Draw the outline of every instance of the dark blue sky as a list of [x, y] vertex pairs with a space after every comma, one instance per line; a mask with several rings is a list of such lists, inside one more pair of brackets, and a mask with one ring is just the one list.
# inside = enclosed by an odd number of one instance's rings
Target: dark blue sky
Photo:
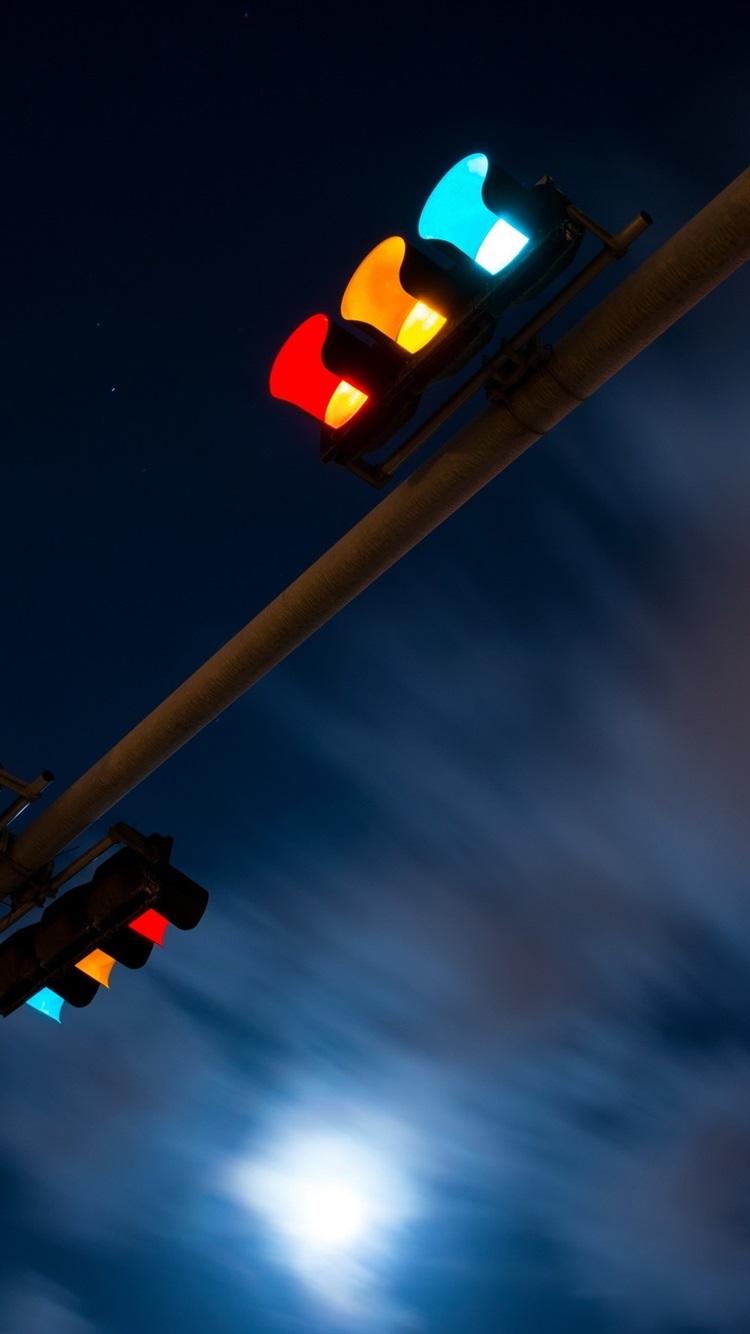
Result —
[[[750, 1325], [750, 928], [746, 802], [748, 778], [748, 275], [739, 273], [118, 807], [116, 818], [176, 836], [174, 861], [212, 891], [206, 919], [136, 975], [116, 970], [111, 991], [55, 1026], [27, 1008], [2, 1023], [0, 1330], [5, 1334], [275, 1334], [280, 1331], [464, 1334], [743, 1334]], [[314, 310], [333, 311], [352, 269], [382, 236], [411, 231], [433, 182], [458, 157], [485, 150], [526, 183], [548, 171], [581, 208], [615, 229], [644, 207], [657, 222], [624, 267], [636, 264], [744, 168], [749, 127], [745, 54], [728, 4], [691, 18], [682, 6], [420, 9], [233, 5], [53, 6], [43, 2], [6, 15], [0, 35], [3, 185], [2, 393], [4, 588], [2, 764], [26, 777], [51, 767], [60, 791], [377, 501], [357, 479], [318, 462], [315, 428], [266, 394], [268, 367], [288, 331]], [[356, 1256], [314, 1274], [247, 1182], [274, 1171], [290, 1145], [338, 1138], [374, 1156], [389, 1226]]]

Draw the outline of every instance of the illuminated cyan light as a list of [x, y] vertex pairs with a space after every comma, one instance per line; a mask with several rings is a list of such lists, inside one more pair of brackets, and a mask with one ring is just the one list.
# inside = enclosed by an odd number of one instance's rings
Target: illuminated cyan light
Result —
[[110, 976], [115, 964], [115, 960], [100, 949], [96, 949], [75, 965], [79, 970], [104, 986], [108, 988]]
[[56, 1021], [61, 1023], [61, 1010], [64, 1003], [63, 999], [49, 988], [44, 988], [26, 1001], [26, 1004]]
[[502, 219], [498, 219], [485, 238], [475, 256], [476, 262], [490, 273], [494, 275], [510, 264], [527, 244], [528, 238], [516, 228]]
[[293, 403], [321, 422], [333, 427], [341, 427], [354, 417], [367, 400], [367, 394], [327, 368], [323, 360], [323, 351], [330, 327], [329, 319], [323, 314], [310, 317], [291, 334], [276, 357], [270, 375], [270, 392], [275, 397]]
[[169, 923], [165, 917], [153, 909], [149, 909], [129, 924], [131, 929], [159, 946], [163, 946], [165, 934]]
[[474, 154], [460, 161], [443, 176], [427, 200], [419, 220], [419, 233], [423, 238], [448, 241], [494, 275], [511, 263], [529, 241], [529, 237], [487, 208], [482, 195], [482, 187], [490, 164], [485, 154]]
[[400, 272], [406, 251], [405, 241], [400, 237], [391, 237], [381, 243], [365, 257], [351, 278], [342, 298], [341, 313], [345, 319], [362, 321], [378, 329], [406, 350], [412, 353], [418, 351], [434, 338], [446, 322], [444, 316], [406, 291], [400, 283]]

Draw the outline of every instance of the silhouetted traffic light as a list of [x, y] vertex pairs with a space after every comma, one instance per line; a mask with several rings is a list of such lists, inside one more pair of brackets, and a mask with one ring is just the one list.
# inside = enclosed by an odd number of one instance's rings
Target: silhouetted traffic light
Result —
[[321, 314], [310, 317], [292, 333], [277, 356], [270, 375], [271, 395], [293, 403], [321, 423], [321, 457], [348, 465], [387, 442], [414, 413], [427, 386], [456, 372], [491, 338], [501, 315], [511, 306], [536, 295], [572, 260], [584, 230], [568, 213], [568, 201], [546, 177], [531, 188], [522, 186], [483, 154], [472, 154], [453, 166], [434, 187], [421, 213], [418, 231], [430, 250], [427, 254], [398, 235], [381, 242], [362, 260], [345, 288], [340, 310], [348, 328]]
[[45, 910], [37, 924], [18, 930], [0, 946], [0, 1013], [7, 1016], [25, 1002], [58, 1021], [63, 1001], [79, 1008], [89, 1004], [101, 985], [107, 987], [115, 962], [133, 970], [144, 966], [155, 944], [161, 945], [169, 923], [185, 931], [196, 927], [208, 903], [208, 891], [169, 864], [171, 840], [154, 836], [145, 842], [155, 849], [154, 861], [130, 847], [123, 847], [97, 869], [91, 881], [68, 891]]

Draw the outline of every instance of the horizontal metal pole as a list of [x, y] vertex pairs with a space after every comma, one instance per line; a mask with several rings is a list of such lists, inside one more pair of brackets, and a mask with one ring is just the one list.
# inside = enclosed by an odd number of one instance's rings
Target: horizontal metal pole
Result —
[[617, 372], [750, 257], [750, 169], [728, 187], [630, 275], [556, 345], [549, 360], [518, 385], [503, 402], [490, 405], [380, 503], [18, 835], [12, 862], [0, 865], [0, 891], [7, 892], [20, 884], [19, 863], [32, 873], [50, 860], [322, 625]]

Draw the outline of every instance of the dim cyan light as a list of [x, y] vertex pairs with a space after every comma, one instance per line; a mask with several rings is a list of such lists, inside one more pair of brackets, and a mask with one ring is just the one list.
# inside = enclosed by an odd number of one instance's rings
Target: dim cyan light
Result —
[[442, 240], [451, 243], [494, 276], [513, 261], [529, 241], [529, 237], [506, 220], [495, 215], [485, 204], [482, 189], [490, 165], [485, 154], [473, 154], [461, 160], [442, 177], [424, 205], [418, 227], [419, 233], [424, 239]]
[[27, 1000], [26, 1004], [58, 1022], [61, 1022], [61, 1010], [64, 1003], [62, 998], [49, 988], [44, 988]]
[[328, 369], [324, 363], [323, 352], [330, 325], [328, 318], [321, 314], [310, 317], [291, 334], [276, 357], [270, 375], [270, 391], [273, 396], [296, 405], [319, 421], [330, 427], [339, 428], [351, 420], [367, 401], [368, 395], [356, 386]]
[[365, 322], [379, 330], [407, 351], [415, 353], [428, 344], [440, 331], [446, 322], [444, 316], [406, 291], [400, 282], [400, 272], [406, 251], [405, 241], [400, 237], [391, 237], [381, 243], [367, 255], [355, 272], [345, 290], [341, 305], [341, 314], [345, 319]]

